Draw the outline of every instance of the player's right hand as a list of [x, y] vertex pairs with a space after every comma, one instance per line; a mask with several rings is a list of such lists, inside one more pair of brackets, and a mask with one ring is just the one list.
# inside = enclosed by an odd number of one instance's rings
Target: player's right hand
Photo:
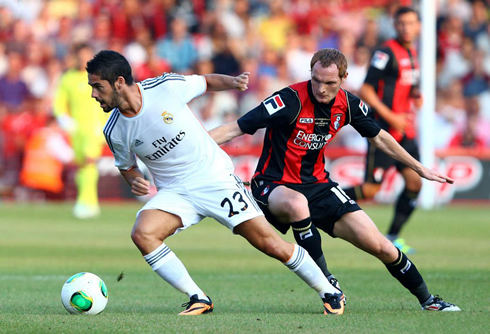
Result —
[[132, 183], [131, 185], [132, 189], [131, 192], [135, 195], [137, 196], [141, 196], [148, 195], [150, 190], [150, 182], [140, 177], [136, 177]]
[[405, 129], [408, 127], [411, 122], [410, 117], [410, 115], [406, 114], [396, 114], [392, 113], [387, 121], [390, 125], [393, 128], [398, 131], [402, 133], [405, 133]]

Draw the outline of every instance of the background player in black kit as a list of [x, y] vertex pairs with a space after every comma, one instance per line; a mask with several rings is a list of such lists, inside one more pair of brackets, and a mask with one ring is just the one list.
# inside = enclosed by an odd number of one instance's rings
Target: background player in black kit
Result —
[[[409, 7], [402, 7], [397, 10], [395, 17], [396, 38], [388, 41], [375, 51], [364, 83], [360, 91], [360, 97], [372, 107], [381, 127], [392, 135], [404, 149], [412, 155], [415, 159], [419, 160], [418, 146], [415, 140], [416, 132], [414, 124], [415, 118], [413, 110], [414, 106], [421, 107], [422, 101], [418, 87], [420, 74], [416, 51], [413, 44], [420, 31], [420, 25], [418, 13]], [[421, 177], [413, 170], [406, 165], [396, 160], [377, 149], [374, 145], [369, 144], [368, 148], [365, 171], [365, 184], [344, 190], [351, 199], [372, 199], [380, 189], [385, 173], [391, 166], [395, 166], [404, 178], [405, 187], [397, 199], [394, 216], [386, 237], [405, 253], [413, 253], [413, 249], [407, 245], [404, 240], [398, 236], [402, 227], [408, 220], [415, 208], [417, 198], [422, 186]]]
[[413, 263], [385, 237], [379, 232], [376, 226], [356, 202], [348, 197], [338, 185], [329, 178], [329, 173], [325, 171], [324, 148], [343, 126], [350, 124], [362, 135], [368, 138], [372, 144], [416, 171], [424, 178], [440, 182], [454, 182], [450, 178], [426, 168], [411, 156], [385, 131], [380, 129], [370, 109], [357, 97], [342, 89], [341, 85], [347, 77], [347, 60], [341, 52], [335, 49], [321, 49], [311, 59], [311, 80], [295, 84], [277, 92], [237, 121], [223, 125], [208, 132], [217, 143], [221, 144], [245, 133], [252, 134], [260, 128], [266, 128], [263, 149], [252, 183], [253, 194], [270, 223], [284, 233], [292, 226], [296, 241], [306, 249], [325, 271], [325, 276], [333, 278], [327, 269], [321, 248], [321, 239], [315, 225], [333, 237], [339, 237], [375, 256], [385, 264], [389, 272], [406, 288], [417, 297], [424, 310], [459, 311], [458, 307], [430, 294], [422, 277]]

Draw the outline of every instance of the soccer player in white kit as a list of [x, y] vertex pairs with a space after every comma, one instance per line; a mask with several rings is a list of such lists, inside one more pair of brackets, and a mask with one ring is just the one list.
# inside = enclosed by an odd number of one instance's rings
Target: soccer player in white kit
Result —
[[212, 218], [248, 240], [255, 248], [272, 257], [279, 260], [319, 294], [323, 301], [325, 314], [342, 314], [344, 310], [343, 293], [331, 285], [306, 251], [298, 245], [287, 243], [277, 235], [265, 219], [262, 212], [234, 172], [232, 162], [207, 133], [186, 104], [207, 91], [234, 89], [245, 91], [249, 80], [247, 71], [236, 77], [216, 74], [186, 76], [170, 73], [134, 84], [130, 64], [118, 52], [103, 50], [87, 63], [88, 82], [92, 89], [92, 97], [98, 101], [104, 112], [112, 112], [104, 129], [104, 134], [115, 159], [115, 163], [134, 194], [139, 196], [149, 194], [149, 183], [137, 167], [136, 156], [147, 166], [159, 191], [137, 214], [137, 218], [131, 234], [132, 239], [154, 271], [176, 289], [188, 295], [190, 299], [186, 309], [179, 315], [194, 315], [212, 312], [214, 306], [211, 300], [193, 281], [183, 264], [164, 242], [166, 238], [208, 217]]

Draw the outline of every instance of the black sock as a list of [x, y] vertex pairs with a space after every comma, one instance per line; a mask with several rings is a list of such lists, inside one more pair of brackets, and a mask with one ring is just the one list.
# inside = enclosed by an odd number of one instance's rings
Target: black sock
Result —
[[321, 246], [321, 237], [318, 230], [312, 223], [310, 217], [305, 219], [298, 222], [292, 222], [292, 228], [295, 239], [298, 245], [299, 245], [305, 249], [320, 268], [326, 277], [330, 276], [331, 274], [328, 269]]
[[392, 222], [389, 230], [387, 235], [396, 236], [399, 234], [402, 227], [408, 220], [414, 210], [416, 206], [416, 200], [419, 193], [412, 192], [405, 188], [400, 195], [396, 204], [395, 209], [395, 215]]
[[345, 194], [351, 199], [355, 200], [355, 201], [364, 199], [364, 196], [362, 190], [362, 186], [360, 185], [358, 186], [353, 187], [345, 189], [344, 190]]
[[386, 267], [393, 277], [394, 277], [406, 288], [414, 295], [416, 296], [421, 304], [428, 300], [432, 296], [429, 292], [425, 282], [414, 264], [409, 260], [405, 254], [398, 250], [399, 254], [398, 259], [394, 262], [389, 264], [385, 264]]

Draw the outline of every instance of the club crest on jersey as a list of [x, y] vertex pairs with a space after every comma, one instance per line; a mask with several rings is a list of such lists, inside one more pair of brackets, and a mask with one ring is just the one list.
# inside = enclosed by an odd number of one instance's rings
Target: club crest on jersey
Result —
[[160, 115], [163, 116], [163, 119], [166, 124], [170, 124], [172, 123], [174, 119], [172, 114], [166, 111], [165, 111]]
[[359, 106], [360, 110], [362, 111], [365, 116], [367, 116], [368, 112], [368, 107], [361, 99]]
[[270, 115], [272, 115], [285, 107], [285, 105], [281, 98], [277, 93], [276, 95], [272, 96], [264, 101], [263, 103], [266, 108], [266, 109]]
[[390, 57], [387, 53], [377, 50], [374, 54], [371, 63], [372, 66], [380, 70], [384, 70], [386, 67]]
[[340, 122], [342, 117], [342, 114], [337, 114], [333, 116], [334, 120], [334, 129], [337, 130], [338, 130], [340, 126]]
[[314, 119], [312, 118], [300, 118], [299, 123], [306, 124], [312, 124], [314, 123]]

